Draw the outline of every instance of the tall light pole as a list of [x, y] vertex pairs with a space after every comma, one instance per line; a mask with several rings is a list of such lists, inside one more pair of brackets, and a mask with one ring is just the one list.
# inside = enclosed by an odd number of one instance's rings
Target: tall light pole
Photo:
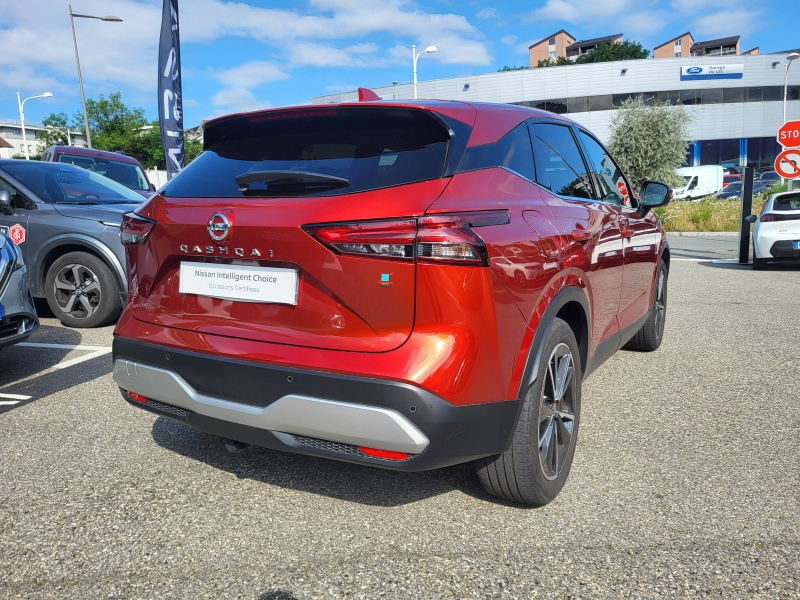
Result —
[[122, 19], [112, 15], [107, 15], [102, 17], [89, 15], [82, 13], [74, 12], [69, 4], [69, 8], [72, 30], [76, 59], [83, 110], [86, 135], [88, 148], [92, 148], [91, 139], [89, 128], [85, 99], [80, 66], [78, 50], [74, 22], [74, 17], [81, 18], [98, 19], [103, 21], [116, 22], [122, 22]]
[[17, 92], [22, 132], [24, 152], [26, 160], [30, 160], [25, 128], [24, 111], [24, 105], [28, 100], [38, 98], [48, 98], [53, 96], [51, 92], [46, 92], [40, 95], [29, 97], [21, 101], [20, 100], [20, 93]]
[[790, 67], [792, 62], [800, 57], [800, 53], [792, 53], [787, 56], [787, 63], [785, 69], [784, 87], [783, 102], [783, 120], [786, 124], [786, 116], [788, 81], [788, 71]]
[[[785, 69], [783, 104], [783, 117], [784, 125], [786, 122], [787, 98], [788, 85], [788, 71], [793, 60], [800, 58], [800, 53], [792, 53], [787, 56], [787, 63]], [[787, 190], [793, 190], [793, 180], [788, 180], [787, 185]]]
[[434, 46], [429, 46], [423, 51], [416, 53], [415, 45], [412, 45], [413, 69], [413, 77], [414, 95], [414, 99], [417, 99], [417, 61], [419, 57], [423, 54], [436, 52], [438, 49]]

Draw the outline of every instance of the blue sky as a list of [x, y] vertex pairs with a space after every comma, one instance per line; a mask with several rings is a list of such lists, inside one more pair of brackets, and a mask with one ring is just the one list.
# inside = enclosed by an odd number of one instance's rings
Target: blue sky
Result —
[[[228, 2], [224, 0], [180, 0], [185, 126], [194, 126], [205, 118], [243, 110], [307, 103], [315, 95], [411, 81], [411, 45], [436, 45], [440, 51], [419, 59], [420, 80], [496, 71], [504, 65], [527, 65], [527, 46], [562, 28], [581, 40], [617, 32], [650, 48], [690, 29], [696, 40], [741, 34], [743, 50], [759, 45], [763, 53], [800, 47], [800, 2], [723, 0], [539, 0], [532, 2], [473, 0], [379, 0], [321, 0]], [[50, 91], [55, 97], [26, 103], [26, 119], [36, 123], [52, 112], [75, 113], [81, 108], [68, 14], [69, 1], [75, 10], [98, 15], [114, 14], [124, 20], [119, 24], [78, 18], [76, 25], [87, 98], [120, 91], [126, 104], [144, 108], [149, 118], [156, 118], [156, 67], [161, 0], [0, 0], [0, 73], [0, 118], [18, 119], [16, 91], [28, 96]]]

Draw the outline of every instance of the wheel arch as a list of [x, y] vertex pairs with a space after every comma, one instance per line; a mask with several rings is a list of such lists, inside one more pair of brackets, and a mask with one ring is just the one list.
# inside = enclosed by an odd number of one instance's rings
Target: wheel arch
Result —
[[560, 318], [568, 324], [574, 333], [579, 348], [581, 363], [581, 370], [584, 374], [588, 361], [588, 350], [590, 346], [591, 324], [591, 310], [587, 296], [583, 289], [575, 285], [570, 285], [559, 291], [549, 304], [537, 326], [519, 386], [518, 399], [524, 399], [530, 388], [535, 382], [538, 371], [545, 342], [555, 318]]
[[114, 273], [121, 290], [127, 291], [127, 283], [122, 265], [112, 251], [103, 244], [90, 237], [78, 234], [58, 236], [50, 240], [39, 251], [33, 265], [33, 276], [31, 280], [31, 292], [36, 297], [45, 297], [45, 279], [49, 268], [57, 258], [70, 252], [86, 252], [103, 261]]

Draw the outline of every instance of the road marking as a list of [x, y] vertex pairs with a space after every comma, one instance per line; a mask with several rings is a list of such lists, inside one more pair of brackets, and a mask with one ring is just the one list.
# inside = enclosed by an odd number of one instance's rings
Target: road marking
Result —
[[60, 363], [53, 366], [54, 369], [64, 369], [112, 352], [112, 347], [98, 346], [70, 345], [66, 344], [34, 343], [22, 342], [16, 346], [39, 348], [58, 349], [72, 351], [72, 350], [87, 351], [91, 353]]
[[0, 406], [9, 406], [19, 404], [20, 401], [18, 400], [14, 400], [16, 401], [0, 401]]
[[703, 258], [705, 259], [689, 258], [672, 257], [671, 260], [683, 261], [696, 262], [705, 262], [710, 261], [713, 259]]
[[[23, 400], [27, 400], [31, 399], [31, 396], [24, 395], [12, 394], [0, 393], [0, 398], [4, 398], [6, 399], [19, 401]], [[15, 401], [11, 404], [16, 403]]]

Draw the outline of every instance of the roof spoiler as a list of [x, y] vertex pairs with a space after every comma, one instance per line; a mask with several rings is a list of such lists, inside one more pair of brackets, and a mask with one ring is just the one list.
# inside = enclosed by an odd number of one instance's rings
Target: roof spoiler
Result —
[[371, 90], [366, 88], [358, 88], [358, 101], [361, 102], [374, 101], [378, 101], [382, 99], [379, 96]]

